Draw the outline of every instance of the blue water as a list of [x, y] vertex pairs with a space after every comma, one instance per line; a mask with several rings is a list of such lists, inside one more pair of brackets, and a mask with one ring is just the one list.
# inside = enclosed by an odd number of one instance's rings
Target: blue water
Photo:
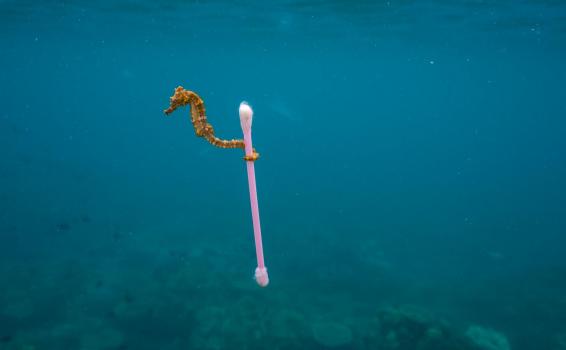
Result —
[[[2, 0], [0, 12], [0, 349], [18, 350], [273, 349], [493, 350], [566, 349], [566, 3], [559, 1], [297, 1], [272, 2], [250, 1], [26, 1]], [[178, 84], [201, 95], [217, 135], [226, 139], [242, 137], [236, 109], [243, 99], [254, 107], [254, 144], [261, 156], [256, 166], [265, 255], [272, 283], [260, 289], [251, 278], [256, 264], [243, 151], [217, 149], [195, 135], [185, 107], [166, 118], [162, 112]]]

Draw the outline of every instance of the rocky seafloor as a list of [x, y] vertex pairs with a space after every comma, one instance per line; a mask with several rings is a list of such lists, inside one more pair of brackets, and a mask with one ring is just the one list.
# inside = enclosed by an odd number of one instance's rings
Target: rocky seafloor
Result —
[[[427, 296], [427, 291], [406, 285], [392, 277], [396, 273], [378, 251], [365, 261], [349, 261], [333, 264], [329, 259], [315, 269], [300, 269], [304, 264], [291, 254], [283, 256], [289, 264], [283, 269], [272, 271], [272, 284], [267, 288], [259, 288], [252, 279], [253, 259], [245, 260], [238, 242], [227, 242], [222, 250], [206, 250], [207, 244], [195, 244], [195, 248], [183, 249], [181, 244], [173, 244], [167, 248], [158, 242], [150, 243], [147, 237], [135, 241], [126, 234], [112, 234], [109, 242], [81, 250], [85, 243], [76, 243], [76, 253], [58, 257], [54, 254], [5, 257], [0, 267], [0, 350], [53, 350], [244, 349], [476, 350], [530, 349], [521, 340], [531, 336], [498, 327], [506, 322], [487, 322], [471, 314], [476, 305], [468, 308], [469, 317], [456, 317]], [[566, 305], [553, 296], [536, 302], [537, 312], [520, 310], [523, 300], [512, 300], [508, 297], [496, 296], [495, 300], [510, 299], [510, 305], [502, 305], [502, 317], [519, 319], [517, 328], [538, 331], [536, 322], [522, 322], [521, 314], [531, 313], [557, 324]], [[544, 350], [566, 350], [566, 333], [557, 325], [544, 336]], [[471, 293], [476, 298], [490, 307], [495, 304], [485, 300], [491, 292]], [[71, 234], [67, 238], [67, 253], [73, 246]], [[411, 293], [422, 298], [410, 298]]]
[[263, 289], [256, 287], [251, 279], [236, 282], [228, 272], [211, 271], [202, 257], [186, 263], [150, 267], [150, 262], [135, 268], [106, 269], [102, 266], [90, 266], [84, 262], [70, 261], [41, 265], [3, 265], [1, 274], [4, 287], [0, 295], [0, 348], [9, 350], [72, 349], [94, 350], [155, 349], [301, 349], [467, 350], [505, 350], [512, 349], [505, 335], [487, 327], [477, 325], [455, 326], [417, 306], [403, 305], [369, 305], [355, 300], [348, 294], [329, 291], [328, 295], [315, 295], [292, 287]]

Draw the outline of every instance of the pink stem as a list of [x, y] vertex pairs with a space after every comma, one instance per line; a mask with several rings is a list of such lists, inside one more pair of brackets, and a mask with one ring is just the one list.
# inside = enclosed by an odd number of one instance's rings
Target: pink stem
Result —
[[[268, 283], [267, 271], [265, 267], [262, 242], [258, 203], [256, 185], [254, 161], [247, 161], [247, 169], [250, 197], [253, 225], [255, 243], [258, 267], [256, 270], [255, 276], [257, 283], [261, 286], [266, 286]], [[251, 127], [250, 130], [244, 131], [244, 135], [245, 151], [246, 155], [251, 156], [253, 152], [251, 132]]]

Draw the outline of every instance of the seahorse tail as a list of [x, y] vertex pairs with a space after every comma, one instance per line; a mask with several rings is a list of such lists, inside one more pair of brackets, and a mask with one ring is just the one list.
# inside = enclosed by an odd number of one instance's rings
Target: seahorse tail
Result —
[[213, 145], [220, 148], [244, 148], [245, 146], [243, 140], [240, 139], [224, 140], [217, 137], [212, 133], [209, 133], [204, 135], [205, 139]]

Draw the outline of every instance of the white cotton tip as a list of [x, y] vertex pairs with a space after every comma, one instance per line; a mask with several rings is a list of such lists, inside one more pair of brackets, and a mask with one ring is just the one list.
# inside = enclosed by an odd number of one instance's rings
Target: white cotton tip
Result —
[[255, 273], [254, 277], [257, 283], [260, 287], [266, 287], [269, 283], [269, 279], [267, 271], [267, 270], [264, 266], [263, 268], [257, 267], [255, 271]]
[[252, 126], [253, 111], [250, 105], [245, 101], [244, 101], [240, 104], [239, 111], [239, 112], [241, 124], [242, 129], [245, 133], [250, 131]]

